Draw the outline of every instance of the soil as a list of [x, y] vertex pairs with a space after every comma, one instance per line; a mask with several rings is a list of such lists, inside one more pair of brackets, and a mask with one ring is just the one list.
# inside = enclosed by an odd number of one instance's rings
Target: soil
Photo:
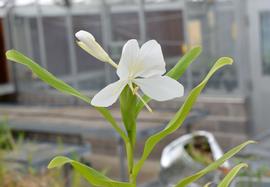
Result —
[[213, 162], [214, 158], [213, 160], [212, 152], [211, 148], [206, 137], [202, 136], [194, 136], [192, 141], [186, 145], [185, 144], [185, 149], [190, 156], [196, 161], [200, 163], [200, 164], [207, 165]]

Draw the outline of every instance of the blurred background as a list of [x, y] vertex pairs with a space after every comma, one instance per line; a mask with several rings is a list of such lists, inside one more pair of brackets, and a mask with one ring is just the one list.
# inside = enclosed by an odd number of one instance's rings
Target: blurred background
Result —
[[[270, 6], [270, 0], [107, 0], [0, 0], [0, 118], [10, 131], [12, 138], [17, 142], [23, 133], [23, 138], [30, 144], [34, 142], [35, 146], [22, 145], [29, 153], [29, 147], [38, 147], [32, 153], [40, 152], [40, 144], [46, 144], [44, 150], [56, 149], [59, 143], [72, 148], [77, 152], [80, 158], [84, 158], [96, 168], [107, 171], [112, 177], [125, 179], [125, 166], [122, 162], [124, 151], [120, 140], [112, 131], [109, 125], [93, 109], [74, 98], [61, 94], [44, 84], [27, 69], [22, 66], [8, 62], [5, 58], [5, 51], [9, 49], [17, 49], [33, 59], [43, 67], [61, 79], [90, 96], [94, 95], [101, 88], [117, 79], [115, 72], [109, 65], [100, 62], [86, 53], [76, 45], [74, 35], [78, 30], [86, 30], [92, 33], [96, 39], [117, 63], [120, 56], [122, 47], [127, 40], [133, 38], [138, 39], [141, 44], [151, 39], [155, 39], [161, 44], [168, 70], [174, 66], [183, 54], [193, 47], [202, 45], [203, 51], [199, 58], [190, 67], [179, 81], [185, 86], [185, 95], [202, 80], [216, 60], [222, 56], [232, 57], [235, 61], [233, 66], [223, 68], [211, 79], [190, 116], [186, 121], [182, 128], [162, 142], [155, 149], [140, 178], [141, 185], [160, 178], [161, 163], [159, 161], [163, 149], [172, 141], [184, 134], [200, 130], [205, 130], [213, 134], [224, 151], [248, 139], [256, 139], [263, 142], [262, 147], [258, 146], [258, 150], [253, 149], [253, 153], [264, 152], [264, 156], [268, 158], [270, 154]], [[160, 103], [151, 101], [150, 106], [154, 108], [154, 113], [150, 114], [145, 109], [139, 118], [138, 139], [137, 152], [139, 157], [146, 137], [162, 128], [179, 108], [185, 99], [181, 99]], [[111, 108], [115, 116], [120, 119], [117, 104]], [[39, 171], [46, 159], [37, 161], [36, 171]], [[28, 155], [24, 161], [29, 161]], [[15, 156], [13, 162], [19, 158]]]

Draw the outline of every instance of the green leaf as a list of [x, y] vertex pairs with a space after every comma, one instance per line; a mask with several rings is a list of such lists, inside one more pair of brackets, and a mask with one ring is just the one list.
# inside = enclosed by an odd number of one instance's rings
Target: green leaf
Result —
[[[176, 80], [178, 80], [183, 74], [189, 66], [200, 54], [202, 50], [201, 47], [194, 47], [183, 56], [178, 62], [166, 75]], [[143, 102], [141, 101], [137, 103], [136, 110], [136, 116], [137, 116], [144, 106]], [[150, 101], [152, 99], [145, 95], [143, 98], [146, 103]]]
[[237, 165], [232, 169], [231, 170], [224, 178], [219, 184], [218, 187], [229, 187], [229, 185], [230, 185], [232, 181], [236, 176], [242, 168], [244, 168], [248, 167], [248, 165], [244, 163], [241, 163]]
[[200, 55], [202, 50], [201, 47], [194, 47], [183, 56], [178, 62], [166, 75], [176, 80], [180, 79], [181, 77], [192, 62], [196, 60], [199, 55]]
[[128, 170], [129, 174], [131, 173], [133, 168], [134, 162], [134, 157], [133, 159], [134, 153], [134, 149], [136, 142], [136, 132], [137, 124], [136, 126], [135, 108], [137, 101], [137, 97], [133, 93], [129, 86], [126, 86], [122, 92], [120, 96], [120, 105], [122, 120], [125, 126], [126, 131], [128, 135], [129, 141], [125, 146], [126, 146], [127, 156], [128, 166]]
[[86, 102], [86, 103], [90, 103], [91, 99], [88, 97], [82, 94], [78, 91], [67, 84], [61, 80], [58, 79], [53, 75], [36, 63], [29, 58], [25, 56], [21, 53], [15, 50], [10, 50], [6, 52], [6, 56], [9, 60], [22, 64], [26, 66], [43, 81], [59, 91], [76, 97]]
[[[10, 50], [6, 52], [7, 59], [24, 65], [27, 67], [43, 81], [49, 85], [63, 93], [71, 95], [76, 97], [88, 103], [90, 103], [91, 99], [86, 96], [85, 96], [78, 91], [61, 80], [60, 80], [53, 75], [49, 72], [30, 59], [19, 52], [15, 50]], [[111, 123], [112, 127], [117, 131], [124, 140], [126, 142], [127, 142], [127, 138], [125, 134], [122, 130], [118, 125], [116, 121], [112, 116], [108, 109], [101, 107], [96, 107], [96, 108], [103, 116], [107, 121]]]
[[233, 60], [232, 59], [227, 57], [225, 57], [218, 59], [218, 60], [211, 69], [210, 71], [201, 83], [190, 92], [181, 108], [178, 111], [171, 121], [168, 124], [162, 131], [156, 134], [155, 134], [148, 138], [145, 144], [144, 150], [141, 158], [135, 166], [133, 172], [135, 176], [137, 176], [139, 172], [145, 161], [148, 157], [155, 145], [164, 138], [175, 131], [180, 127], [192, 108], [192, 107], [196, 101], [197, 97], [198, 97], [210, 78], [217, 70], [226, 65], [232, 64]]
[[213, 182], [209, 182], [202, 187], [210, 187], [210, 186], [212, 183]]
[[136, 95], [134, 95], [132, 91], [129, 87], [130, 86], [126, 86], [122, 92], [120, 96], [120, 105], [122, 117], [122, 120], [124, 124], [128, 135], [131, 143], [133, 144], [131, 145], [135, 145], [136, 139], [136, 126], [135, 107], [137, 102], [137, 98]]
[[55, 157], [49, 164], [48, 167], [49, 169], [62, 166], [65, 164], [71, 164], [76, 171], [82, 175], [90, 184], [101, 187], [107, 186], [105, 187], [135, 187], [135, 185], [133, 184], [122, 182], [116, 181], [111, 179], [107, 177], [101, 173], [97, 171], [92, 168], [85, 165], [81, 163], [62, 156], [57, 156], [59, 157]]
[[175, 187], [185, 187], [190, 184], [194, 182], [202, 177], [208, 173], [213, 171], [215, 170], [223, 164], [224, 162], [232, 157], [240, 151], [245, 147], [250, 144], [252, 143], [256, 143], [253, 141], [248, 141], [244, 143], [235, 147], [226, 153], [220, 158], [202, 170], [193, 175], [187, 177], [181, 180]]

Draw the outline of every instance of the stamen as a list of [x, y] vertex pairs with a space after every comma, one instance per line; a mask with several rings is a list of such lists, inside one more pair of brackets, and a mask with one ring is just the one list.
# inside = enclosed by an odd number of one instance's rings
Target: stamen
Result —
[[145, 105], [149, 112], [153, 112], [153, 111], [150, 107], [139, 94], [138, 92], [139, 88], [137, 85], [134, 89], [132, 82], [131, 82], [127, 84], [129, 85], [129, 86], [132, 91], [132, 93], [138, 97], [143, 103]]
[[134, 96], [135, 94], [135, 90], [132, 84], [132, 82], [129, 82], [128, 84], [133, 94]]
[[134, 89], [134, 94], [138, 92], [139, 88], [137, 85]]
[[153, 112], [153, 111], [150, 107], [139, 94], [137, 91], [135, 93], [137, 97], [141, 100], [148, 110], [149, 112]]

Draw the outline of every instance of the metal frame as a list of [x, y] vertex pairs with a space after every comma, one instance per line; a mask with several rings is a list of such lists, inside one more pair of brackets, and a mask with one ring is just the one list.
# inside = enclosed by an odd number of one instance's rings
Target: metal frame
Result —
[[[9, 17], [9, 13], [11, 8], [12, 7], [8, 5], [6, 8], [7, 9], [1, 9], [0, 12], [0, 17], [2, 18], [2, 22], [5, 26], [3, 31], [5, 44], [6, 49], [10, 49], [8, 48], [12, 47], [12, 42], [10, 30]], [[11, 71], [8, 76], [12, 80], [8, 83], [4, 84], [0, 84], [0, 96], [3, 95], [13, 93], [17, 90], [16, 84], [16, 80], [14, 78], [14, 66], [12, 66], [9, 64], [8, 63], [7, 68], [11, 70]]]
[[250, 50], [248, 46], [249, 44], [248, 36], [248, 32], [246, 32], [248, 29], [248, 18], [246, 14], [247, 6], [246, 0], [235, 0], [234, 3], [235, 11], [234, 9], [237, 28], [236, 35], [237, 35], [236, 42], [236, 54], [235, 59], [237, 68], [237, 72], [239, 84], [239, 88], [241, 92], [244, 96], [249, 97], [250, 95], [250, 86], [251, 84], [249, 76], [251, 70], [249, 64], [247, 67], [246, 63], [249, 62], [249, 58], [247, 54], [249, 54], [249, 50]]
[[253, 135], [267, 131], [269, 128], [269, 123], [270, 117], [269, 119], [268, 111], [265, 111], [265, 107], [269, 107], [268, 103], [270, 103], [269, 95], [270, 93], [270, 87], [268, 86], [270, 82], [270, 75], [263, 75], [262, 70], [261, 45], [260, 26], [260, 21], [259, 12], [266, 11], [270, 12], [269, 1], [267, 0], [258, 0], [255, 2], [251, 0], [247, 0], [247, 11], [249, 19], [249, 33], [248, 37], [251, 45], [250, 46], [249, 56], [250, 67], [252, 70], [249, 75], [250, 77], [252, 87], [251, 88], [252, 92], [251, 93], [251, 100], [252, 122], [252, 127], [251, 131]]
[[[171, 10], [179, 10], [183, 11], [183, 16], [184, 26], [187, 27], [188, 19], [188, 13], [192, 13], [192, 10], [189, 10], [187, 4], [187, 0], [171, 2], [157, 3], [147, 3], [143, 0], [136, 0], [134, 4], [107, 4], [106, 1], [102, 1], [99, 5], [94, 5], [94, 7], [90, 7], [86, 5], [77, 5], [69, 7], [53, 6], [41, 6], [37, 2], [36, 6], [22, 7], [15, 7], [13, 11], [13, 16], [25, 17], [25, 30], [26, 35], [25, 37], [29, 39], [29, 21], [26, 21], [29, 18], [36, 18], [37, 22], [39, 37], [39, 45], [41, 57], [41, 65], [46, 68], [47, 64], [43, 23], [43, 18], [53, 16], [66, 16], [65, 19], [67, 30], [68, 47], [69, 53], [71, 71], [70, 75], [60, 76], [69, 81], [73, 86], [78, 87], [80, 81], [94, 76], [86, 75], [88, 73], [78, 73], [77, 60], [74, 43], [72, 16], [79, 15], [98, 15], [101, 17], [102, 31], [102, 43], [106, 51], [110, 51], [111, 47], [123, 45], [124, 41], [112, 41], [111, 21], [109, 15], [115, 13], [133, 12], [137, 12], [139, 20], [140, 42], [142, 43], [147, 40], [146, 33], [145, 12]], [[110, 83], [114, 77], [110, 67], [105, 64], [103, 68], [105, 69], [99, 72], [105, 71], [105, 76], [106, 84]], [[237, 70], [239, 74], [238, 81], [241, 80], [239, 86], [242, 88], [240, 93], [236, 92], [237, 96], [243, 96], [244, 85], [243, 74], [241, 68], [237, 67]], [[193, 77], [192, 72], [189, 68], [186, 75], [187, 77], [187, 90], [190, 90], [193, 86]], [[28, 55], [31, 56], [33, 52], [33, 46], [28, 42], [27, 46]], [[184, 36], [185, 43], [188, 44], [188, 33], [185, 31]], [[219, 9], [230, 9], [230, 6], [226, 5], [225, 7], [216, 7]], [[38, 87], [43, 84], [34, 82]], [[239, 44], [239, 51], [243, 49]], [[94, 73], [89, 71], [89, 75]], [[221, 94], [218, 95], [225, 96]]]
[[[38, 40], [41, 58], [41, 65], [45, 68], [47, 68], [47, 64], [45, 43], [43, 23], [43, 17], [57, 16], [61, 16], [66, 15], [65, 24], [66, 22], [69, 54], [71, 65], [71, 75], [61, 76], [61, 77], [73, 84], [76, 87], [78, 87], [78, 83], [85, 78], [86, 81], [89, 77], [93, 77], [96, 73], [91, 72], [89, 76], [84, 73], [82, 75], [78, 75], [77, 63], [77, 59], [75, 51], [73, 31], [72, 15], [89, 15], [96, 14], [101, 16], [102, 32], [102, 40], [103, 46], [105, 50], [109, 51], [110, 47], [115, 45], [122, 45], [122, 42], [117, 43], [112, 41], [111, 36], [111, 31], [110, 20], [108, 15], [111, 13], [120, 12], [124, 12], [133, 11], [138, 12], [139, 19], [140, 35], [140, 42], [146, 42], [146, 34], [145, 11], [178, 10], [183, 10], [184, 4], [179, 2], [175, 3], [167, 3], [148, 5], [150, 4], [145, 4], [144, 0], [137, 0], [137, 4], [125, 5], [113, 5], [106, 4], [104, 0], [99, 7], [89, 9], [89, 7], [85, 6], [77, 7], [79, 6], [69, 7], [50, 6], [49, 8], [46, 6], [40, 6], [39, 1], [40, 0], [36, 0], [35, 6], [27, 7], [15, 7], [13, 11], [13, 19], [15, 15], [16, 16], [23, 17], [25, 23], [24, 27], [25, 33], [25, 37], [27, 41], [26, 49], [29, 56], [33, 58], [33, 48], [30, 35], [30, 24], [28, 18], [36, 18], [37, 22], [38, 36]], [[106, 77], [106, 84], [110, 83], [112, 80], [111, 71], [109, 66], [105, 64], [104, 69]], [[46, 86], [38, 82], [36, 82], [34, 87], [39, 86], [43, 87]]]
[[77, 79], [78, 71], [77, 64], [77, 59], [75, 51], [75, 47], [74, 36], [73, 32], [74, 32], [73, 26], [72, 13], [70, 9], [71, 8], [67, 6], [66, 8], [67, 14], [65, 22], [66, 23], [67, 31], [68, 46], [69, 54], [71, 69], [71, 74], [74, 79], [73, 79], [74, 81], [72, 82], [75, 87], [78, 87], [78, 77]]
[[[111, 10], [110, 11], [110, 6], [106, 4], [105, 0], [102, 0], [101, 14], [102, 34], [102, 39], [103, 49], [104, 47], [105, 51], [109, 51], [110, 47], [110, 44], [112, 40], [111, 35], [111, 21], [109, 17]], [[109, 64], [104, 64], [104, 68], [105, 78], [106, 83], [110, 83], [112, 79], [111, 73], [111, 67], [107, 65]]]

